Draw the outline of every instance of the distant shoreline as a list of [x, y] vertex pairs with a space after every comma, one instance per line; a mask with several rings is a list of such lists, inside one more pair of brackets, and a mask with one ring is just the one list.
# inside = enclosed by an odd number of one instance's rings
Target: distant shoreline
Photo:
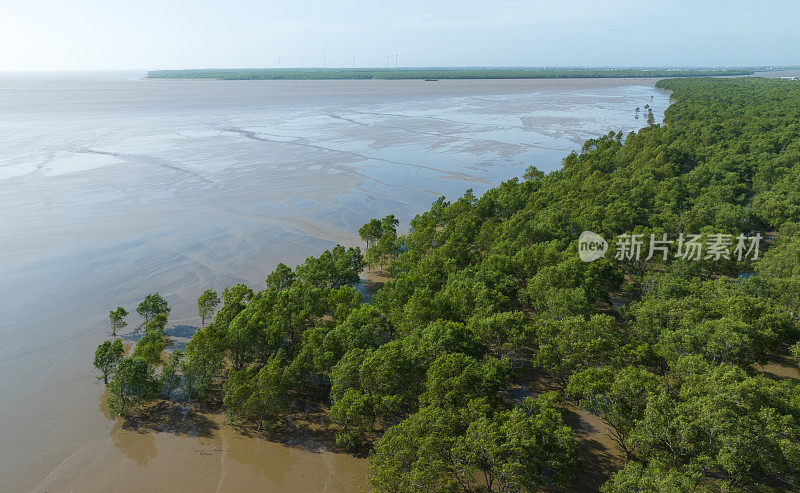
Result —
[[419, 79], [434, 82], [440, 79], [554, 79], [577, 78], [628, 78], [734, 76], [752, 75], [759, 70], [769, 70], [765, 68], [746, 67], [742, 68], [549, 68], [390, 68], [383, 69], [371, 68], [298, 68], [276, 69], [210, 69], [160, 70], [148, 71], [147, 78], [156, 79], [204, 79], [227, 80], [367, 80], [371, 79], [388, 80], [408, 80]]

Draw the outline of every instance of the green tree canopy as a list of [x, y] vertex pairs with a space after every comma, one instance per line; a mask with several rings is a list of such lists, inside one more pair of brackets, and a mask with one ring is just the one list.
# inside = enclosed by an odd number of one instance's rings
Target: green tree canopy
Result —
[[162, 363], [162, 353], [166, 347], [164, 337], [159, 331], [153, 330], [147, 330], [142, 338], [137, 341], [133, 352], [133, 356], [138, 357], [146, 361], [148, 364], [157, 366]]
[[94, 362], [94, 366], [100, 371], [104, 384], [108, 385], [108, 377], [115, 369], [119, 361], [124, 356], [124, 350], [122, 342], [119, 338], [112, 341], [105, 341], [99, 345], [95, 353]]
[[143, 318], [143, 322], [139, 327], [140, 329], [145, 326], [158, 315], [168, 316], [171, 310], [166, 300], [158, 293], [152, 293], [147, 295], [141, 303], [137, 307], [136, 311], [139, 316]]
[[129, 313], [122, 307], [118, 307], [117, 309], [109, 312], [109, 325], [111, 329], [111, 333], [113, 337], [117, 337], [117, 332], [123, 329], [128, 324], [124, 319]]
[[111, 414], [127, 417], [140, 405], [152, 399], [157, 395], [159, 386], [152, 367], [142, 358], [135, 356], [121, 358], [114, 371], [108, 386], [110, 393], [108, 401], [108, 409]]
[[207, 320], [211, 320], [213, 317], [214, 311], [221, 301], [218, 294], [215, 291], [208, 289], [197, 299], [198, 315], [201, 319], [201, 327], [205, 327]]

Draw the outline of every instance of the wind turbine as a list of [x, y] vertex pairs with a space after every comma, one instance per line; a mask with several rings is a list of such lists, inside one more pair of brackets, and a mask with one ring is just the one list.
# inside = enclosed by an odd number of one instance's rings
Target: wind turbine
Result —
[[352, 65], [354, 71], [355, 69], [355, 62], [356, 58], [354, 55], [352, 58]]
[[398, 66], [398, 60], [399, 54], [396, 54], [395, 57], [395, 67], [397, 70]]
[[324, 50], [322, 51], [323, 55], [323, 69], [327, 68], [326, 67], [326, 55]]

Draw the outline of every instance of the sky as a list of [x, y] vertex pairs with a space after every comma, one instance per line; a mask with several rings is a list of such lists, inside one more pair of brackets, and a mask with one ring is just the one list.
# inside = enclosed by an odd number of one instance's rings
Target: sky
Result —
[[526, 0], [427, 0], [361, 1], [261, 0], [0, 0], [0, 70], [147, 70], [151, 69], [320, 66], [337, 67], [361, 67], [383, 67], [387, 65], [418, 66], [691, 66], [800, 65], [800, 0], [739, 1], [687, 0]]

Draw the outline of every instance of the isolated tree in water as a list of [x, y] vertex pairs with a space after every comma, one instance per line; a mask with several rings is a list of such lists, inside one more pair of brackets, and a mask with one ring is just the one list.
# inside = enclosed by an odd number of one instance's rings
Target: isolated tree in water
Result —
[[104, 384], [108, 385], [108, 377], [113, 371], [124, 353], [123, 343], [119, 338], [112, 341], [106, 341], [99, 345], [95, 353], [94, 366], [101, 372]]
[[168, 305], [167, 301], [158, 293], [152, 293], [147, 295], [143, 301], [137, 307], [136, 311], [144, 320], [137, 330], [139, 330], [150, 322], [156, 315], [161, 314], [168, 316], [171, 310]]
[[208, 289], [197, 299], [198, 310], [198, 314], [201, 318], [201, 326], [205, 328], [206, 321], [213, 318], [214, 311], [221, 301], [218, 295], [215, 291]]
[[118, 331], [122, 330], [128, 323], [123, 319], [129, 314], [123, 307], [119, 307], [115, 310], [111, 310], [109, 313], [109, 324], [113, 337], [116, 337]]

